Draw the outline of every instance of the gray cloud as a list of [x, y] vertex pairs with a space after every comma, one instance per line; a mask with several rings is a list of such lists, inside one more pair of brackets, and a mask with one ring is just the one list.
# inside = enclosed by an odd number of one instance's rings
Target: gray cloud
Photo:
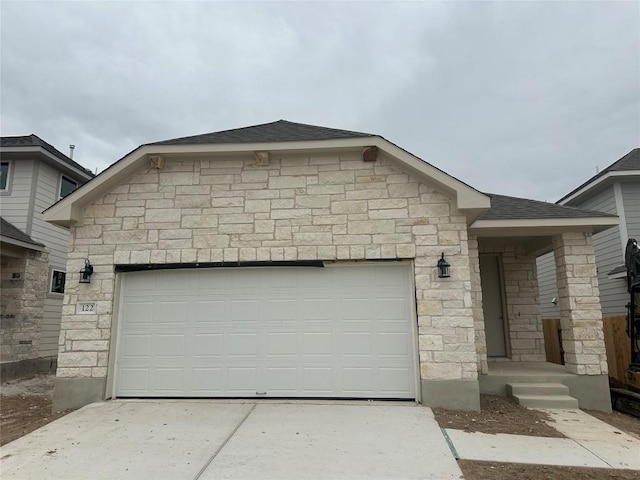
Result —
[[0, 127], [4, 136], [35, 133], [65, 152], [69, 143], [77, 144], [76, 159], [88, 167], [102, 169], [142, 143], [288, 118], [289, 120], [377, 133], [481, 190], [549, 200], [557, 198], [640, 143], [640, 5], [636, 3], [416, 3], [377, 3], [51, 2], [5, 2], [1, 3]]

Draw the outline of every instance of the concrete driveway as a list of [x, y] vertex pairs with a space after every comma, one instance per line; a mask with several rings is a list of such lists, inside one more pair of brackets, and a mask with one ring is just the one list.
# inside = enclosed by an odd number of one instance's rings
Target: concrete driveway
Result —
[[356, 402], [350, 403], [253, 403], [189, 400], [136, 401], [113, 401], [89, 405], [0, 448], [0, 475], [1, 479], [161, 479], [182, 480], [241, 479], [372, 479], [376, 478], [411, 479], [457, 479], [463, 477], [429, 408], [412, 405]]

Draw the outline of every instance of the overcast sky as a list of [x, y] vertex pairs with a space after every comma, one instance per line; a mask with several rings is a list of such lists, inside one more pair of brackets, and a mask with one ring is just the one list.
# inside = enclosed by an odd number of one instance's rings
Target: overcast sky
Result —
[[77, 145], [73, 158], [91, 170], [102, 170], [140, 144], [166, 139], [264, 123], [280, 119], [378, 134], [482, 191], [554, 201], [640, 144], [640, 2], [294, 2], [0, 2], [0, 131], [3, 136], [34, 133], [66, 154], [70, 143]]

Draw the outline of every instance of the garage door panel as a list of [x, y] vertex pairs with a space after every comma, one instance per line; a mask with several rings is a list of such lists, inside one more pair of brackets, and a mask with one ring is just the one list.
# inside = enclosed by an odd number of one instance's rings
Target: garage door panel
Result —
[[375, 371], [372, 367], [365, 366], [359, 367], [343, 367], [342, 372], [341, 381], [343, 390], [347, 396], [368, 396], [377, 386], [377, 376]]
[[404, 357], [408, 355], [409, 348], [411, 344], [411, 338], [409, 334], [404, 332], [380, 332], [378, 335], [378, 352], [379, 356], [400, 356]]
[[399, 298], [377, 298], [375, 301], [375, 314], [377, 319], [391, 321], [395, 321], [404, 324], [408, 315], [408, 308], [406, 302]]
[[363, 355], [370, 356], [373, 352], [373, 344], [372, 334], [369, 332], [343, 332], [341, 340], [342, 340], [341, 349], [343, 355]]
[[224, 334], [220, 333], [215, 334], [203, 333], [194, 333], [193, 353], [194, 357], [218, 357], [223, 355], [224, 351]]
[[265, 368], [266, 378], [266, 383], [270, 396], [286, 396], [296, 394], [299, 388], [298, 367], [296, 366], [270, 366]]
[[122, 336], [122, 339], [120, 349], [120, 355], [125, 359], [130, 358], [135, 359], [146, 358], [150, 358], [151, 354], [151, 334], [127, 334]]
[[339, 311], [338, 316], [344, 320], [370, 320], [372, 316], [373, 310], [371, 307], [372, 299], [369, 297], [361, 297], [359, 298], [342, 298], [339, 303], [338, 307]]
[[192, 371], [193, 392], [198, 396], [217, 395], [222, 395], [225, 389], [224, 372], [221, 367], [194, 367]]
[[184, 389], [185, 368], [172, 367], [171, 368], [163, 367], [156, 367], [154, 370], [153, 380], [154, 388], [158, 393], [170, 395], [180, 394]]
[[185, 324], [188, 317], [187, 302], [183, 300], [178, 301], [176, 300], [160, 300], [155, 304], [154, 315], [154, 323], [163, 324]]
[[133, 300], [126, 304], [123, 309], [123, 315], [127, 320], [127, 324], [131, 326], [138, 325], [149, 325], [153, 323], [154, 302], [148, 301], [137, 301]]
[[154, 340], [155, 348], [155, 355], [158, 357], [176, 357], [183, 358], [185, 354], [185, 344], [186, 340], [184, 334], [158, 334]]
[[298, 346], [298, 336], [296, 332], [281, 332], [277, 333], [271, 332], [267, 332], [267, 354], [271, 356], [288, 356], [297, 355], [299, 349]]
[[231, 300], [230, 305], [229, 320], [236, 322], [257, 322], [259, 318], [259, 302], [256, 300]]
[[254, 366], [232, 366], [227, 369], [227, 385], [229, 393], [239, 395], [243, 395], [254, 396], [258, 390], [258, 368]]
[[386, 367], [382, 367], [379, 371], [379, 376], [381, 388], [390, 395], [396, 392], [401, 392], [405, 391], [410, 387], [413, 380], [412, 373], [409, 368], [403, 367], [392, 368]]
[[413, 297], [408, 264], [334, 266], [327, 268], [246, 268], [155, 271], [123, 274], [116, 361], [116, 396], [174, 396], [178, 397], [237, 396], [325, 397], [414, 398], [416, 381], [415, 320], [411, 319]]
[[257, 357], [258, 345], [259, 338], [257, 333], [232, 333], [226, 336], [226, 354], [231, 357], [236, 356], [244, 356]]
[[150, 368], [140, 368], [142, 367], [134, 368], [126, 367], [121, 369], [118, 376], [119, 390], [125, 394], [132, 395], [139, 395], [146, 394], [149, 390], [149, 384]]
[[227, 316], [226, 311], [226, 303], [224, 299], [219, 300], [212, 300], [210, 301], [196, 300], [194, 307], [194, 319], [196, 323], [206, 323], [223, 322]]
[[294, 321], [298, 318], [298, 303], [295, 298], [275, 299], [266, 298], [264, 302], [263, 310], [265, 319], [277, 321], [289, 320]]
[[301, 298], [300, 318], [303, 320], [307, 320], [311, 321], [318, 320], [331, 320], [334, 316], [334, 307], [335, 300], [331, 298]]

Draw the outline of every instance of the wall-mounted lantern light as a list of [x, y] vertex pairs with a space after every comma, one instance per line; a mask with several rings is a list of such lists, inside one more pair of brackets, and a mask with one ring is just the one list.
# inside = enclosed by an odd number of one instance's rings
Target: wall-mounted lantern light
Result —
[[90, 283], [90, 278], [93, 273], [94, 269], [89, 260], [90, 259], [86, 259], [85, 261], [85, 265], [80, 271], [80, 278], [79, 283]]
[[442, 253], [441, 259], [439, 259], [437, 264], [438, 272], [438, 277], [441, 278], [449, 278], [450, 276], [450, 264], [445, 260], [444, 253]]

